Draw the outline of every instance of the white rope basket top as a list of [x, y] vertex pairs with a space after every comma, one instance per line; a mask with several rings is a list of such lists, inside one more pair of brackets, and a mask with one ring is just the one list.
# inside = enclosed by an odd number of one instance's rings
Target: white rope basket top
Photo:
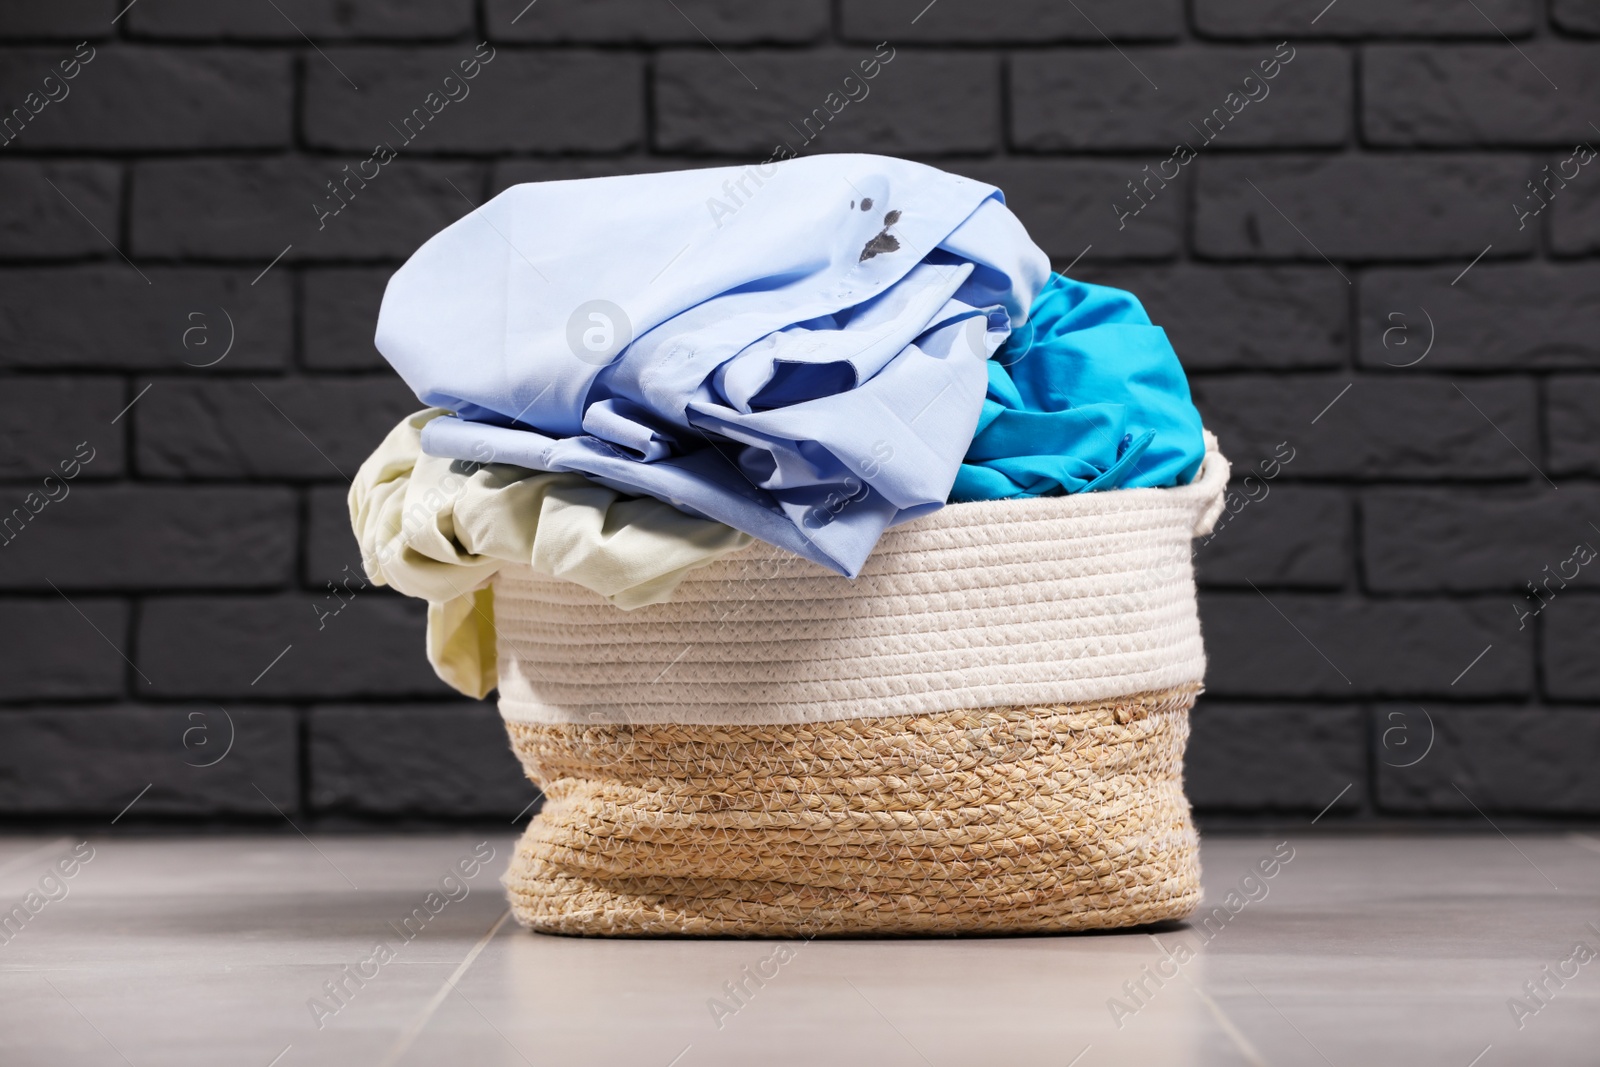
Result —
[[581, 586], [514, 567], [503, 570], [495, 582], [500, 709], [508, 720], [543, 723], [786, 723], [1093, 701], [1201, 683], [1205, 668], [1189, 542], [1210, 529], [1220, 511], [1230, 468], [1208, 432], [1206, 458], [1194, 483], [1170, 489], [1135, 489], [953, 505], [885, 532], [859, 577], [851, 579], [761, 542], [690, 573], [669, 602], [624, 612]]

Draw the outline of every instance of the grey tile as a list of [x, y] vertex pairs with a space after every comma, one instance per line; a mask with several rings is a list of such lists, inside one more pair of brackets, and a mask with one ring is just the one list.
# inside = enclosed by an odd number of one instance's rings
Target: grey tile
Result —
[[[1600, 839], [1578, 836], [1343, 837], [1316, 833], [1305, 824], [1274, 837], [1211, 838], [1204, 843], [1205, 903], [1190, 923], [1083, 936], [790, 941], [792, 956], [730, 1015], [713, 1015], [707, 1004], [776, 948], [771, 941], [728, 939], [615, 940], [531, 935], [506, 922], [498, 885], [512, 845], [506, 836], [131, 838], [97, 835], [0, 839], [0, 901], [19, 900], [76, 847], [82, 855], [62, 897], [44, 904], [0, 949], [0, 1022], [10, 1064], [117, 1062], [108, 1042], [133, 1062], [189, 1067], [227, 1062], [305, 1064], [671, 1064], [957, 1063], [1098, 1064], [1468, 1064], [1491, 1044], [1505, 1063], [1588, 1063], [1596, 1033], [1587, 966], [1518, 1030], [1506, 1003], [1582, 940], [1593, 947], [1593, 901], [1600, 888]], [[483, 848], [494, 853], [413, 938], [402, 940], [396, 928], [462, 859]], [[383, 941], [396, 956], [319, 1020], [307, 1006]]]

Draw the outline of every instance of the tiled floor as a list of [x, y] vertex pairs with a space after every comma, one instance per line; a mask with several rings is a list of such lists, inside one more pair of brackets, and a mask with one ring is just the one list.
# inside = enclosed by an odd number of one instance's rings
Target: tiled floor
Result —
[[[0, 839], [0, 906], [37, 909], [0, 947], [0, 1064], [286, 1067], [314, 1064], [622, 1065], [692, 1067], [709, 1064], [1038, 1065], [1310, 1064], [1469, 1067], [1600, 1063], [1600, 964], [1572, 957], [1576, 943], [1600, 951], [1600, 837], [1554, 836], [1208, 839], [1204, 855], [1210, 919], [1163, 931], [1053, 937], [791, 943], [775, 975], [738, 1000], [724, 988], [773, 955], [776, 943], [728, 941], [598, 941], [528, 935], [506, 920], [497, 880], [511, 841], [491, 839], [495, 858], [463, 886], [440, 880], [478, 845], [475, 837], [259, 837], [90, 840], [94, 854], [67, 878], [45, 879], [77, 840]], [[324, 986], [343, 978], [345, 964], [372, 976], [333, 999]], [[1245, 877], [1275, 853], [1293, 856], [1270, 879]], [[1545, 984], [1535, 1001], [1523, 984]]]

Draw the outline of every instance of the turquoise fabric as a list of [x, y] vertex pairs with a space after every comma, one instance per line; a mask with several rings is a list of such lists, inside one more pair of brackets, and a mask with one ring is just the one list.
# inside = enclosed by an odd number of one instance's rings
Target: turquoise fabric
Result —
[[977, 430], [955, 480], [950, 499], [952, 503], [1126, 488], [1174, 486], [1192, 481], [1205, 454], [1201, 419], [1191, 400], [1186, 376], [1164, 331], [1153, 324], [1137, 299], [1129, 292], [1052, 275], [1031, 308], [1028, 324], [1013, 333], [988, 362], [988, 387]]

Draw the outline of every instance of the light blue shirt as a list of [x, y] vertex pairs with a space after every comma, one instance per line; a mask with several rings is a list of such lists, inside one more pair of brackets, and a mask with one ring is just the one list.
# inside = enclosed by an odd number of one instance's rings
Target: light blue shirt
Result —
[[422, 445], [432, 455], [581, 473], [621, 491], [663, 499], [854, 576], [887, 526], [937, 509], [947, 501], [989, 390], [988, 357], [1025, 318], [1049, 275], [1048, 261], [993, 187], [912, 162], [869, 155], [825, 155], [754, 166], [530, 184], [511, 188], [429, 240], [390, 280], [380, 313], [376, 344], [424, 403], [457, 413], [428, 423]]

